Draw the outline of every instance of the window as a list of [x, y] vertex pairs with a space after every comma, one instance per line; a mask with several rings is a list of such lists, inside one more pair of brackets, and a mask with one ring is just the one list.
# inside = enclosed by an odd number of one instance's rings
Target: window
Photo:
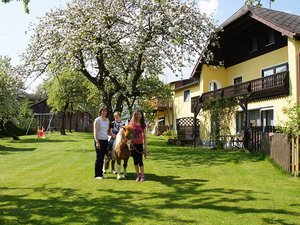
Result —
[[242, 131], [244, 130], [243, 126], [244, 116], [243, 112], [236, 112], [236, 131], [237, 133]]
[[209, 91], [213, 91], [218, 89], [218, 86], [216, 82], [213, 81], [209, 83]]
[[250, 44], [250, 52], [253, 52], [258, 50], [258, 40], [255, 36], [255, 38], [252, 38]]
[[234, 85], [242, 83], [242, 77], [241, 76], [239, 77], [234, 78]]
[[[263, 109], [251, 110], [248, 111], [248, 124], [254, 126], [262, 126], [263, 128], [264, 129], [269, 126], [274, 126], [274, 110], [269, 108], [268, 109], [264, 108]], [[243, 124], [244, 120], [244, 116], [243, 112], [239, 111], [240, 112], [236, 112], [236, 132], [240, 132], [244, 130]]]
[[267, 34], [266, 46], [270, 45], [275, 43], [275, 34], [274, 30], [269, 30]]
[[[249, 126], [259, 126], [261, 125], [260, 122], [261, 121], [260, 116], [260, 110], [249, 110], [247, 115], [248, 121]], [[238, 112], [236, 112], [236, 132], [240, 132], [244, 130], [244, 113], [240, 111]]]
[[269, 109], [267, 110], [262, 110], [261, 113], [262, 124], [264, 127], [269, 126], [274, 126], [274, 114], [273, 109]]
[[185, 90], [184, 93], [184, 102], [186, 102], [190, 101], [191, 97], [190, 99], [190, 90]]
[[282, 64], [275, 66], [262, 70], [262, 77], [265, 77], [273, 75], [277, 73], [284, 72], [284, 71], [288, 71], [288, 63], [283, 63], [285, 64]]
[[258, 126], [262, 125], [260, 123], [260, 114], [259, 110], [252, 110], [248, 112], [249, 125], [252, 126]]

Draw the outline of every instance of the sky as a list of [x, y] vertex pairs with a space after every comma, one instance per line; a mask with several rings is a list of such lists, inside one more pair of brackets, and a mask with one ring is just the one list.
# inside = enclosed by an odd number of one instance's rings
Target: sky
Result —
[[[16, 65], [21, 62], [19, 56], [23, 52], [25, 52], [30, 39], [30, 35], [27, 31], [31, 23], [37, 23], [39, 17], [43, 17], [46, 13], [52, 9], [64, 7], [69, 0], [31, 0], [29, 6], [30, 10], [30, 14], [25, 14], [22, 2], [14, 1], [8, 4], [0, 3], [0, 55], [10, 57], [12, 65]], [[199, 6], [202, 11], [212, 16], [216, 20], [217, 24], [221, 24], [223, 22], [244, 5], [244, 0], [199, 0]], [[275, 0], [276, 1], [270, 5], [272, 9], [286, 12], [298, 15], [300, 14], [299, 0]], [[193, 68], [185, 68], [182, 72], [181, 78], [170, 75], [170, 70], [165, 72], [169, 75], [164, 77], [164, 81], [167, 83], [177, 79], [185, 79], [189, 77]], [[41, 80], [38, 80], [34, 82], [28, 81], [30, 85], [31, 92]], [[262, 0], [261, 2], [265, 8], [269, 8], [269, 0]]]

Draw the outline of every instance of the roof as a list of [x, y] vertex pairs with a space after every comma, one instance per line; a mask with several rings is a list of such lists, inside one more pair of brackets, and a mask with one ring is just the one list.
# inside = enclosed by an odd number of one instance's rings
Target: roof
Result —
[[31, 108], [44, 102], [46, 102], [44, 103], [48, 104], [46, 103], [47, 99], [43, 99], [39, 101], [30, 105], [30, 109]]
[[260, 7], [254, 7], [247, 5], [245, 5], [235, 13], [224, 22], [222, 23], [220, 27], [224, 29], [230, 24], [232, 23], [241, 17], [248, 14], [250, 17], [274, 29], [291, 38], [298, 37], [300, 37], [300, 16], [288, 13]]
[[174, 84], [175, 85], [174, 90], [175, 91], [186, 88], [192, 86], [196, 84], [198, 84], [198, 80], [194, 78], [190, 78], [188, 79], [178, 80], [170, 83], [170, 84]]
[[[247, 16], [281, 33], [286, 36], [293, 38], [300, 39], [300, 16], [284, 12], [274, 10], [260, 7], [256, 7], [248, 5], [245, 5], [236, 12], [224, 22], [219, 26], [225, 31], [227, 27], [228, 27], [242, 17]], [[195, 77], [196, 74], [200, 72], [202, 64], [203, 64], [201, 56], [200, 56], [191, 74], [191, 78]]]

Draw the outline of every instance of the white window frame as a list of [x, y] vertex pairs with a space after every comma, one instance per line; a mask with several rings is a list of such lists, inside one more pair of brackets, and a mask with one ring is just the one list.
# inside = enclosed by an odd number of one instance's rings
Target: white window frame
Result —
[[[273, 75], [277, 73], [276, 70], [276, 68], [279, 68], [281, 66], [285, 66], [286, 64], [287, 69], [286, 71], [290, 70], [289, 69], [289, 65], [287, 61], [285, 62], [284, 62], [277, 64], [261, 69], [261, 77], [265, 77]], [[264, 75], [264, 71], [268, 71], [266, 70], [273, 70], [273, 73], [269, 75], [265, 76]]]
[[[217, 80], [211, 80], [208, 85], [208, 90], [211, 91], [213, 91], [221, 88], [221, 83]], [[212, 82], [213, 83], [215, 83], [217, 87], [216, 89], [212, 90], [211, 89]]]
[[[191, 101], [191, 95], [190, 90], [184, 90], [183, 94], [184, 102], [188, 102]], [[187, 95], [185, 94], [188, 93]]]
[[242, 80], [241, 84], [242, 82], [243, 84], [243, 76], [242, 75], [238, 75], [238, 76], [233, 77], [232, 82], [233, 85], [235, 85], [234, 81], [236, 80], [234, 79], [241, 78]]

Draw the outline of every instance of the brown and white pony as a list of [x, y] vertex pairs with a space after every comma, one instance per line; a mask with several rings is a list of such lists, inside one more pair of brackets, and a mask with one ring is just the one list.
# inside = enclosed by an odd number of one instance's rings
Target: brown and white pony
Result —
[[128, 163], [129, 158], [134, 147], [135, 131], [133, 127], [128, 125], [126, 125], [120, 129], [113, 144], [112, 157], [114, 161], [115, 159], [117, 163], [116, 165], [116, 169], [117, 179], [121, 179], [120, 171], [121, 169], [121, 160], [123, 160], [124, 161], [123, 166], [123, 174], [124, 178], [126, 177], [127, 173], [126, 171]]

